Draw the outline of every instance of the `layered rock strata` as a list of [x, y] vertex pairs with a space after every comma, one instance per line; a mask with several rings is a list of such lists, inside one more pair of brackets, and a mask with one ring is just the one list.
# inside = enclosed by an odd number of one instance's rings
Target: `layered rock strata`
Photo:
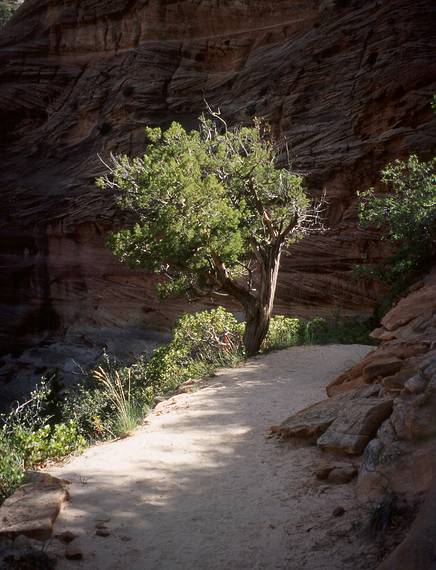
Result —
[[377, 293], [373, 284], [352, 278], [355, 264], [384, 257], [376, 234], [356, 229], [356, 192], [375, 182], [379, 168], [389, 160], [415, 151], [423, 155], [429, 154], [436, 121], [428, 103], [435, 90], [431, 44], [436, 22], [434, 4], [429, 0], [383, 2], [350, 0], [290, 2], [186, 0], [171, 3], [160, 0], [59, 0], [27, 0], [0, 35], [0, 108], [2, 167], [0, 174], [2, 201], [0, 225], [0, 337], [3, 350], [11, 350], [24, 336], [46, 330], [83, 333], [90, 329], [135, 326], [158, 329], [168, 327], [183, 305], [177, 302], [160, 305], [153, 294], [153, 279], [121, 265], [105, 247], [105, 235], [122, 222], [110, 199], [94, 188], [93, 179], [104, 169], [97, 154], [105, 158], [112, 152], [140, 153], [144, 147], [143, 125], [163, 125], [175, 119], [190, 127], [205, 106], [204, 98], [233, 122], [260, 115], [272, 123], [276, 136], [290, 139], [297, 168], [308, 174], [308, 186], [315, 195], [326, 189], [330, 206], [328, 234], [306, 240], [285, 260], [278, 289], [278, 311], [303, 315], [326, 314], [339, 305], [345, 314], [369, 315]]
[[399, 568], [403, 563], [410, 570], [431, 570], [436, 560], [434, 541], [434, 508], [436, 485], [436, 266], [427, 277], [412, 287], [408, 294], [382, 318], [381, 327], [372, 332], [372, 336], [381, 341], [380, 346], [351, 368], [333, 380], [327, 387], [329, 398], [310, 407], [287, 419], [273, 431], [285, 438], [303, 438], [316, 442], [321, 449], [346, 456], [361, 456], [356, 490], [361, 501], [377, 501], [390, 494], [403, 496], [410, 501], [426, 492], [427, 496], [409, 534], [393, 553], [380, 565], [380, 570]]
[[344, 455], [363, 455], [359, 476], [358, 488], [363, 497], [377, 497], [388, 488], [397, 493], [410, 491], [419, 492], [428, 489], [436, 471], [436, 267], [431, 274], [412, 287], [411, 291], [392, 308], [382, 320], [382, 326], [371, 334], [382, 342], [380, 346], [351, 368], [333, 380], [327, 387], [329, 398], [286, 419], [277, 431], [285, 438], [298, 437], [316, 441], [320, 448]]

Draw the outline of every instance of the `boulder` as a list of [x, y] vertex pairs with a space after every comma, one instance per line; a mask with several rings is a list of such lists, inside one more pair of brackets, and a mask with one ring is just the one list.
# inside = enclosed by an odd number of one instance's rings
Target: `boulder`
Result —
[[308, 407], [288, 418], [279, 426], [278, 432], [284, 439], [294, 437], [308, 439], [315, 441], [318, 436], [323, 433], [336, 418], [340, 410], [347, 398], [343, 396], [338, 396], [328, 400], [324, 400], [314, 405]]
[[431, 311], [436, 308], [436, 300], [434, 288], [434, 284], [426, 282], [417, 290], [412, 292], [399, 301], [397, 305], [384, 316], [381, 322], [384, 328], [388, 331], [393, 331], [409, 323], [418, 317], [427, 316], [431, 315]]
[[337, 467], [331, 470], [327, 478], [328, 482], [338, 484], [347, 484], [355, 477], [357, 473], [357, 469], [353, 466], [344, 466], [342, 467]]
[[427, 386], [427, 380], [423, 376], [419, 374], [415, 374], [405, 382], [404, 387], [404, 392], [410, 394], [418, 394], [424, 392]]
[[49, 475], [42, 474], [38, 477], [33, 476], [30, 481], [19, 487], [12, 496], [6, 499], [0, 509], [0, 537], [14, 537], [21, 535], [41, 540], [45, 540], [51, 537], [54, 522], [62, 505], [69, 498], [65, 482]]
[[401, 391], [404, 387], [407, 381], [413, 376], [416, 371], [413, 367], [405, 367], [395, 374], [389, 376], [383, 377], [382, 383], [385, 388], [390, 391]]
[[352, 400], [345, 406], [342, 407], [336, 419], [330, 425], [323, 435], [318, 438], [317, 443], [322, 449], [353, 455], [358, 455], [362, 453], [365, 447], [372, 437], [376, 434], [377, 430], [381, 424], [392, 413], [393, 402], [392, 398], [362, 398]]
[[381, 356], [380, 358], [374, 359], [371, 363], [366, 365], [363, 369], [363, 379], [365, 383], [370, 383], [379, 378], [392, 375], [396, 373], [401, 369], [403, 365], [403, 361], [396, 357], [385, 357]]
[[74, 560], [79, 560], [83, 558], [83, 553], [81, 543], [79, 538], [74, 538], [73, 540], [68, 543], [65, 549], [65, 556], [67, 559]]

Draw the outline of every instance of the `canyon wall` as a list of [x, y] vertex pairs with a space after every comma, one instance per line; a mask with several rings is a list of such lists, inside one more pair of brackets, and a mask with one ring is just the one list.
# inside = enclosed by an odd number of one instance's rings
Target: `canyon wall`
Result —
[[153, 294], [153, 279], [121, 265], [105, 247], [106, 232], [122, 223], [111, 200], [95, 187], [93, 181], [104, 168], [98, 156], [106, 158], [110, 152], [140, 153], [144, 148], [143, 125], [166, 125], [173, 119], [192, 127], [207, 103], [220, 109], [229, 122], [247, 121], [256, 114], [270, 121], [277, 137], [288, 136], [297, 168], [308, 175], [308, 189], [317, 196], [326, 188], [329, 205], [328, 234], [308, 239], [294, 248], [284, 262], [278, 289], [277, 311], [301, 315], [326, 314], [340, 306], [344, 315], [370, 315], [377, 293], [372, 283], [354, 279], [354, 265], [381, 259], [385, 253], [376, 233], [356, 228], [356, 192], [374, 183], [381, 166], [394, 157], [403, 157], [414, 151], [428, 157], [434, 140], [435, 120], [429, 104], [435, 90], [433, 49], [436, 10], [432, 0], [352, 1], [179, 0], [27, 0], [0, 35], [1, 208], [0, 215], [0, 346], [6, 352], [31, 335], [47, 329], [63, 333], [108, 327], [138, 326], [150, 329], [166, 329], [184, 305], [178, 301], [159, 303]]

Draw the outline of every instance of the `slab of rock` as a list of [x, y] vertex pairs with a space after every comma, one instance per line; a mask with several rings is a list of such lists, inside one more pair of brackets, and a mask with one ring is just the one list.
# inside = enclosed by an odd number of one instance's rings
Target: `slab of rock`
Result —
[[104, 526], [98, 526], [95, 531], [95, 533], [97, 536], [104, 537], [108, 537], [111, 533], [110, 529], [108, 527]]
[[69, 498], [65, 482], [46, 474], [41, 474], [18, 488], [13, 495], [6, 499], [0, 509], [0, 536], [13, 537], [21, 535], [40, 540], [45, 540], [51, 537], [53, 527], [53, 523], [57, 516], [63, 503]]
[[392, 375], [396, 373], [401, 369], [403, 365], [403, 361], [401, 359], [394, 357], [382, 357], [374, 360], [369, 364], [364, 367], [363, 372], [363, 378], [365, 383], [370, 383], [377, 379]]
[[388, 390], [397, 391], [401, 391], [404, 387], [407, 381], [415, 374], [416, 370], [410, 367], [405, 367], [395, 374], [388, 376], [384, 377], [382, 381], [383, 386]]
[[347, 399], [343, 396], [337, 396], [334, 398], [328, 399], [308, 407], [288, 418], [279, 426], [277, 432], [284, 438], [302, 438], [311, 440], [315, 440], [320, 434], [324, 433], [337, 417], [341, 408]]
[[362, 398], [351, 400], [347, 405], [343, 407], [335, 420], [324, 433], [318, 438], [317, 443], [321, 448], [332, 451], [353, 455], [361, 454], [369, 441], [376, 434], [377, 430], [383, 421], [389, 417], [392, 411], [393, 403], [393, 398]]
[[430, 282], [424, 285], [417, 290], [412, 292], [408, 295], [399, 301], [397, 305], [384, 316], [381, 322], [384, 328], [389, 331], [395, 330], [407, 324], [416, 318], [426, 314], [430, 315], [432, 310], [436, 309], [435, 284]]
[[427, 385], [427, 381], [424, 377], [417, 373], [407, 380], [404, 385], [404, 392], [407, 393], [416, 395], [422, 393], [426, 389]]

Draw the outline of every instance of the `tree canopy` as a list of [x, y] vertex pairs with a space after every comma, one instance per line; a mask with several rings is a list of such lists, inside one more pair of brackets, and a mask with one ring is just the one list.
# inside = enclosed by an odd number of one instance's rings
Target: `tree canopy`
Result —
[[303, 176], [293, 171], [288, 161], [286, 168], [276, 168], [280, 151], [272, 140], [268, 127], [256, 119], [252, 126], [228, 128], [218, 115], [211, 118], [203, 116], [199, 121], [199, 129], [188, 132], [178, 123], [174, 123], [164, 132], [158, 128], [147, 128], [148, 147], [142, 157], [113, 156], [107, 174], [97, 181], [101, 188], [113, 191], [119, 206], [134, 213], [137, 222], [111, 236], [110, 245], [116, 255], [131, 266], [143, 267], [166, 277], [159, 287], [160, 295], [186, 294], [191, 299], [217, 290], [237, 298], [247, 313], [265, 312], [269, 324], [282, 248], [299, 240], [307, 233], [321, 229], [321, 206], [313, 207], [303, 187]]

